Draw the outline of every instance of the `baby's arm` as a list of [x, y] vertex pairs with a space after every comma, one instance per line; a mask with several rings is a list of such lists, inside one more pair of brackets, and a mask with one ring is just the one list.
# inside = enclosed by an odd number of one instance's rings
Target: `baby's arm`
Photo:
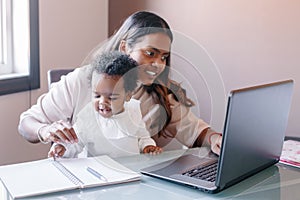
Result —
[[147, 130], [145, 122], [144, 123], [143, 118], [141, 112], [140, 102], [134, 99], [132, 99], [131, 98], [130, 103], [126, 104], [127, 105], [126, 108], [128, 111], [128, 112], [132, 112], [132, 115], [135, 116], [134, 124], [137, 125], [138, 128], [136, 132], [136, 136], [138, 137], [138, 143], [139, 149], [141, 153], [158, 154], [162, 152], [163, 151], [161, 147], [157, 147], [155, 142], [151, 137], [149, 131]]

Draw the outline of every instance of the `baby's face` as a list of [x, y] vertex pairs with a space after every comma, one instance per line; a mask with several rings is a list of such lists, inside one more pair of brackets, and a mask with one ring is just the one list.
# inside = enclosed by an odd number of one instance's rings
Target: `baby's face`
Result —
[[98, 74], [93, 76], [94, 100], [95, 109], [99, 114], [105, 118], [109, 118], [113, 115], [118, 114], [124, 111], [124, 103], [126, 99], [126, 93], [124, 87], [124, 81], [122, 77], [120, 76], [110, 76], [106, 74]]

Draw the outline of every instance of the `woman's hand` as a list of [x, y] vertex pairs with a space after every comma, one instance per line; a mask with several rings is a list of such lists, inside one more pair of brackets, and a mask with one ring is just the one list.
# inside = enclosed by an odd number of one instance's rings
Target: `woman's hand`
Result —
[[64, 154], [66, 150], [64, 146], [60, 144], [53, 144], [51, 147], [50, 151], [48, 153], [48, 157], [53, 157], [55, 159], [57, 157], [62, 157]]
[[162, 148], [156, 146], [150, 145], [146, 146], [143, 150], [143, 153], [148, 153], [154, 155], [159, 154], [163, 151]]
[[211, 145], [211, 149], [215, 154], [220, 155], [220, 151], [222, 142], [222, 135], [219, 133], [214, 133], [210, 135], [209, 138], [209, 142]]
[[50, 142], [59, 143], [77, 143], [78, 141], [77, 135], [76, 134], [74, 130], [69, 123], [63, 122], [65, 121], [60, 120], [51, 124], [52, 125], [42, 127], [38, 132], [38, 135], [41, 142], [46, 143]]

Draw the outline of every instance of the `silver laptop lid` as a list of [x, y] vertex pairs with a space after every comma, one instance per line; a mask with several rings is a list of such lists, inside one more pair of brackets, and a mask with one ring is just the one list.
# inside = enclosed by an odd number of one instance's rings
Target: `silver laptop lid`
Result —
[[227, 109], [227, 113], [224, 125], [222, 147], [219, 162], [216, 184], [220, 189], [227, 187], [277, 162], [278, 162], [281, 153], [285, 132], [287, 126], [288, 118], [292, 95], [293, 84], [293, 80], [288, 80], [279, 82], [241, 89], [232, 91], [229, 96]]

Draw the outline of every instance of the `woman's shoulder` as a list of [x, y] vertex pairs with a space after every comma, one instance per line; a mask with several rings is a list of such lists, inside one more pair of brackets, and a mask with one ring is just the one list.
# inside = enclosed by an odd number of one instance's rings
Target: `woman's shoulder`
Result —
[[48, 97], [50, 102], [52, 102], [54, 97], [55, 101], [57, 101], [64, 104], [59, 106], [64, 106], [68, 105], [70, 112], [74, 112], [74, 109], [77, 110], [76, 113], [79, 112], [80, 107], [85, 105], [90, 99], [91, 95], [90, 96], [91, 90], [90, 82], [88, 78], [89, 74], [89, 67], [84, 66], [84, 67], [75, 68], [74, 70], [66, 75], [62, 76], [61, 77], [60, 81], [56, 82], [52, 84], [47, 96]]
[[62, 76], [61, 79], [62, 82], [65, 82], [66, 85], [72, 88], [74, 88], [73, 87], [78, 89], [82, 87], [87, 87], [89, 82], [89, 78], [91, 73], [91, 69], [90, 65], [87, 65], [85, 66], [74, 68], [74, 70], [66, 75], [67, 76]]
[[66, 77], [70, 77], [74, 78], [75, 77], [81, 79], [88, 79], [91, 73], [91, 67], [90, 65], [86, 65], [84, 66], [80, 66], [82, 67], [73, 68], [75, 69], [66, 76]]

